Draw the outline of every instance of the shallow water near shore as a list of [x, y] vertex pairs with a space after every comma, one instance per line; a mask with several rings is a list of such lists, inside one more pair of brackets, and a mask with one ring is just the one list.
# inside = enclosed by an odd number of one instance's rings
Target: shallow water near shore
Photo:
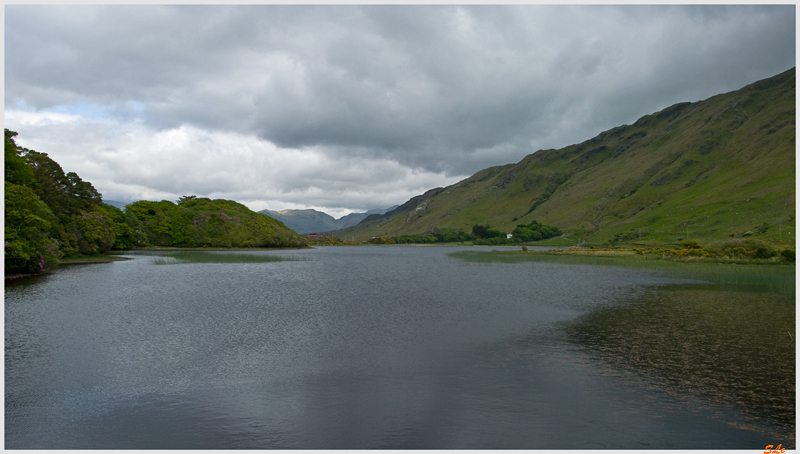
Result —
[[[451, 257], [451, 252], [483, 250], [479, 248], [369, 246], [238, 253], [285, 258], [221, 263], [174, 263], [158, 267], [158, 255], [125, 254], [133, 260], [64, 268], [51, 275], [5, 282], [5, 448], [95, 449], [170, 448], [352, 449], [359, 448], [541, 449], [652, 448], [762, 449], [769, 444], [794, 447], [794, 342], [785, 342], [794, 332], [795, 308], [792, 294], [728, 289], [654, 270], [548, 262], [478, 263]], [[768, 380], [759, 380], [756, 370], [767, 367]]]

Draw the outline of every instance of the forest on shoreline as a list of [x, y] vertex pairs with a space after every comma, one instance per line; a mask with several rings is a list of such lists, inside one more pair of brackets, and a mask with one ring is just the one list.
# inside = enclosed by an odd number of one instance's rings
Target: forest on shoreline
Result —
[[15, 141], [16, 132], [5, 129], [4, 264], [6, 275], [40, 273], [59, 264], [63, 259], [79, 256], [94, 256], [111, 251], [154, 246], [171, 247], [307, 247], [307, 240], [277, 220], [251, 210], [239, 203], [223, 199], [214, 200], [192, 196], [181, 197], [177, 203], [164, 200], [158, 202], [138, 201], [126, 206], [124, 211], [103, 202], [102, 196], [90, 182], [82, 180], [75, 172], [65, 172], [57, 162], [44, 153], [18, 146]]

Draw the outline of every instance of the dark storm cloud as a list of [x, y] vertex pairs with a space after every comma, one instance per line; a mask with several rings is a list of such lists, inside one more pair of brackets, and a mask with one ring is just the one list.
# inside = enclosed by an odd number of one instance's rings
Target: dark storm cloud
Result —
[[696, 101], [777, 74], [795, 65], [795, 6], [351, 6], [5, 6], [6, 109], [42, 111], [88, 103], [119, 122], [137, 121], [156, 132], [188, 126], [200, 130], [256, 136], [283, 149], [312, 149], [334, 161], [348, 156], [394, 162], [406, 167], [453, 176], [467, 175], [484, 167], [513, 162], [534, 151], [583, 141], [602, 131], [681, 101]]

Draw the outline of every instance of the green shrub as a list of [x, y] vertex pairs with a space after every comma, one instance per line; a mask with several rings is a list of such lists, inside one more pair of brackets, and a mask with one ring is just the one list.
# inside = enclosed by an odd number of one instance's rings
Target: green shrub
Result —
[[560, 235], [563, 233], [556, 227], [542, 224], [536, 221], [533, 221], [529, 224], [520, 224], [511, 232], [514, 240], [529, 241], [538, 241], [555, 237]]
[[685, 248], [690, 249], [700, 249], [702, 248], [697, 241], [693, 240], [686, 240], [681, 243]]
[[379, 237], [374, 237], [367, 241], [367, 242], [371, 244], [396, 244], [395, 240], [391, 238]]
[[766, 247], [759, 247], [755, 250], [754, 255], [755, 258], [763, 259], [767, 259], [776, 255], [776, 251]]

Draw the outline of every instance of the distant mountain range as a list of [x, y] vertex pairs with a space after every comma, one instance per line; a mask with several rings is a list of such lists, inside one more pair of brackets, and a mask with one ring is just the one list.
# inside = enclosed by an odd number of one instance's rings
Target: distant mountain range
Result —
[[362, 213], [352, 213], [337, 219], [323, 212], [311, 209], [300, 210], [288, 209], [278, 211], [264, 210], [258, 211], [282, 222], [290, 228], [301, 234], [315, 233], [319, 233], [348, 228], [356, 225], [366, 218], [371, 215], [381, 215], [388, 211], [397, 208], [396, 206], [384, 209], [375, 209]]
[[113, 206], [122, 210], [128, 204], [133, 203], [131, 202], [125, 202], [113, 200], [109, 200], [103, 199], [103, 203]]
[[444, 188], [435, 188], [382, 215], [373, 215], [354, 226], [331, 234], [357, 240], [432, 232], [439, 228], [458, 228], [470, 232], [474, 224], [488, 224], [501, 231], [510, 232], [517, 225], [537, 221], [560, 228], [565, 234], [562, 242], [604, 245], [609, 243], [672, 244], [688, 238], [713, 242], [753, 235], [774, 243], [794, 246], [795, 234], [796, 85], [794, 68], [774, 77], [698, 102], [683, 102], [643, 117], [633, 124], [616, 127], [582, 143], [555, 150], [541, 150], [527, 156], [518, 163], [484, 169], [469, 178]]

